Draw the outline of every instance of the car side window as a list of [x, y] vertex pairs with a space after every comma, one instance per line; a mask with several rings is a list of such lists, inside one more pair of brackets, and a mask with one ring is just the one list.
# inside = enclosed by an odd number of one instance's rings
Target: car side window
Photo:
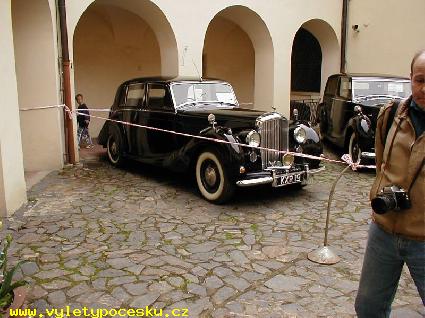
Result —
[[339, 94], [337, 94], [341, 97], [346, 98], [348, 99], [351, 98], [351, 82], [349, 78], [347, 77], [342, 77], [340, 78], [339, 89]]
[[336, 95], [338, 86], [338, 77], [334, 77], [329, 79], [326, 86], [325, 93], [327, 95]]
[[121, 107], [125, 107], [126, 98], [127, 94], [128, 86], [124, 86], [121, 91], [119, 97], [118, 106]]
[[153, 83], [152, 84], [148, 84], [148, 101], [147, 105], [148, 109], [156, 110], [173, 111], [174, 109], [171, 100], [170, 94], [167, 89], [165, 85], [161, 84]]
[[138, 83], [136, 84], [132, 84], [128, 86], [127, 91], [126, 106], [129, 107], [140, 107], [142, 106], [145, 93], [145, 85], [142, 83]]

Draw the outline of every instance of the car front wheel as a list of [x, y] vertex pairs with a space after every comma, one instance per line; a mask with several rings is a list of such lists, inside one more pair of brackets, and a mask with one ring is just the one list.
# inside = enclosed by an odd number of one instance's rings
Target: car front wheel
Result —
[[198, 157], [196, 165], [196, 179], [199, 191], [205, 199], [213, 203], [220, 204], [229, 200], [233, 194], [235, 186], [230, 179], [226, 170], [222, 163], [221, 157], [216, 150], [205, 150]]
[[362, 152], [359, 143], [358, 138], [354, 132], [351, 135], [349, 143], [349, 154], [351, 159], [353, 163], [359, 164], [361, 160], [361, 156]]

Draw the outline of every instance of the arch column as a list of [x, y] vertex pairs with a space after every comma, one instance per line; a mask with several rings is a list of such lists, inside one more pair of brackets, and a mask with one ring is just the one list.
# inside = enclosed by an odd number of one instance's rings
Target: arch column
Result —
[[0, 119], [0, 217], [8, 216], [17, 210], [20, 206], [26, 202], [26, 186], [24, 176], [23, 158], [19, 114], [18, 96], [16, 79], [11, 10], [11, 0], [7, 1], [0, 1], [0, 45], [2, 52], [0, 55], [0, 85], [2, 88], [2, 100], [0, 106], [0, 110], [1, 114]]

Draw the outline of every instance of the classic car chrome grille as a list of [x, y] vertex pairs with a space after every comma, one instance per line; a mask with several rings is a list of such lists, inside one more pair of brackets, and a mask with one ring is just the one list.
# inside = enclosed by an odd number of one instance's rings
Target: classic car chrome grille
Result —
[[[261, 116], [257, 119], [257, 125], [259, 128], [259, 132], [261, 136], [261, 147], [262, 147], [280, 150], [288, 150], [289, 140], [289, 125], [288, 120], [281, 115], [277, 113], [269, 113]], [[261, 150], [262, 168], [265, 169], [271, 166], [279, 165], [278, 161], [281, 161], [282, 155], [276, 152], [272, 151]]]

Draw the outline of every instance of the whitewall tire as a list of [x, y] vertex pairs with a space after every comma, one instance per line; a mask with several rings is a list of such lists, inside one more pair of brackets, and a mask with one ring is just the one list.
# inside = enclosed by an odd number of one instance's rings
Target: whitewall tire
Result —
[[351, 159], [353, 163], [360, 164], [362, 151], [361, 150], [356, 134], [353, 132], [350, 137], [349, 146], [349, 154]]
[[219, 155], [215, 150], [206, 150], [201, 152], [197, 160], [195, 169], [196, 181], [201, 195], [208, 201], [219, 204], [227, 201], [233, 194], [235, 186], [230, 179]]

